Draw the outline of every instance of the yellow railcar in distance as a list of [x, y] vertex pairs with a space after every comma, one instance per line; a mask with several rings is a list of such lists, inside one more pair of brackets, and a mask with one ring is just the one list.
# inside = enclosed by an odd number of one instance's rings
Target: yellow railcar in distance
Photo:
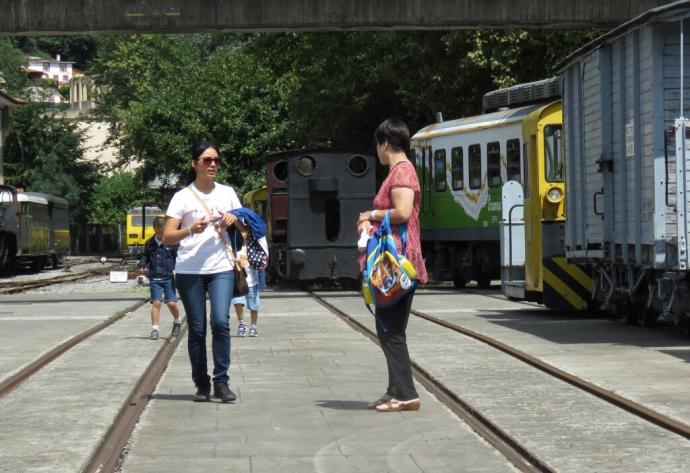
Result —
[[271, 231], [270, 220], [268, 217], [268, 189], [267, 184], [257, 189], [247, 192], [243, 197], [242, 202], [244, 206], [255, 212], [263, 219], [266, 224], [266, 231], [267, 239], [270, 240]]
[[243, 205], [260, 215], [266, 222], [268, 199], [268, 187], [265, 185], [260, 188], [247, 192], [243, 197]]
[[153, 222], [154, 218], [160, 216], [164, 216], [164, 212], [159, 207], [146, 205], [133, 208], [127, 211], [125, 235], [125, 253], [132, 255], [137, 255], [141, 254], [145, 242], [154, 235]]

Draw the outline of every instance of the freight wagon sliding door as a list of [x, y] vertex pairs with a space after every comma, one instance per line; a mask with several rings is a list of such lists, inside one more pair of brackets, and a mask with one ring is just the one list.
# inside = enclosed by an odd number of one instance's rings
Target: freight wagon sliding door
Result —
[[601, 251], [603, 244], [603, 228], [604, 186], [603, 177], [597, 162], [600, 158], [602, 148], [600, 83], [599, 78], [599, 62], [598, 51], [583, 60], [572, 65], [565, 71], [566, 77], [564, 95], [564, 116], [566, 167], [566, 191], [570, 197], [566, 201], [566, 247], [569, 257], [581, 257], [594, 251]]

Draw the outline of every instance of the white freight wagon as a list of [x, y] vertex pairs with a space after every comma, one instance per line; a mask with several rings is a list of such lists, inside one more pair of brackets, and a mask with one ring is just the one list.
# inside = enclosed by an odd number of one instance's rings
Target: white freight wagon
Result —
[[594, 296], [608, 310], [626, 315], [642, 324], [656, 322], [658, 318], [679, 323], [687, 319], [690, 308], [688, 273], [690, 266], [687, 244], [690, 217], [687, 190], [690, 184], [690, 142], [685, 131], [690, 123], [690, 81], [690, 2], [677, 2], [650, 11], [615, 29], [570, 55], [559, 65], [563, 80], [564, 151], [566, 156], [566, 256], [570, 261], [591, 267], [594, 278]]

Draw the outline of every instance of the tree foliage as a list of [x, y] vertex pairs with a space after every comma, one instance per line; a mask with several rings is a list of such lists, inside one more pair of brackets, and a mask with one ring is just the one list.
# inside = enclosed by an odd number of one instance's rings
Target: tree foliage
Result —
[[100, 83], [107, 86], [107, 91], [102, 95], [99, 116], [108, 120], [119, 145], [124, 160], [140, 162], [142, 176], [145, 180], [174, 173], [183, 176], [190, 165], [190, 143], [203, 138], [219, 142], [224, 162], [221, 178], [246, 191], [260, 181], [262, 172], [259, 157], [265, 150], [276, 146], [289, 123], [285, 106], [291, 87], [290, 79], [276, 78], [263, 62], [249, 54], [237, 38], [216, 47], [211, 46], [206, 35], [182, 36], [137, 36], [129, 38], [112, 38], [104, 44], [95, 67]]
[[44, 192], [64, 197], [70, 204], [72, 222], [83, 223], [87, 221], [89, 197], [92, 189], [98, 178], [98, 167], [96, 163], [83, 161], [83, 139], [82, 134], [74, 123], [62, 120], [56, 120], [52, 116], [44, 114], [41, 104], [31, 104], [13, 109], [11, 116], [12, 129], [6, 141], [4, 150], [6, 182], [18, 186], [22, 186], [31, 191]]
[[20, 68], [26, 64], [26, 58], [22, 51], [17, 48], [11, 38], [4, 37], [0, 37], [0, 73], [2, 73], [7, 83], [6, 86], [7, 90], [11, 95], [16, 96], [21, 95], [22, 89], [26, 86], [27, 80], [25, 75], [20, 72]]
[[105, 224], [118, 224], [122, 222], [127, 210], [137, 205], [147, 202], [149, 193], [141, 184], [134, 174], [127, 172], [117, 172], [107, 177], [102, 179], [95, 185], [90, 202], [90, 223]]
[[432, 122], [435, 112], [443, 112], [447, 119], [481, 112], [481, 95], [496, 88], [552, 76], [557, 60], [597, 35], [597, 31], [499, 31], [471, 31], [371, 32], [296, 33], [245, 35], [194, 35], [117, 37], [104, 40], [94, 65], [101, 84], [109, 87], [102, 98], [101, 118], [107, 118], [124, 157], [140, 162], [144, 178], [182, 172], [189, 167], [189, 144], [198, 138], [209, 138], [218, 142], [227, 164], [220, 175], [243, 192], [259, 184], [263, 177], [261, 157], [266, 151], [324, 143], [372, 150], [372, 131], [380, 121], [394, 114], [409, 122], [413, 131]]

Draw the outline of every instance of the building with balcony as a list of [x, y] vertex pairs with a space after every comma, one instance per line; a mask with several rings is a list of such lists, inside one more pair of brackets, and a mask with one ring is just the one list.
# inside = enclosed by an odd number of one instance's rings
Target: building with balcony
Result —
[[28, 59], [27, 73], [33, 76], [41, 75], [38, 77], [53, 79], [61, 85], [69, 82], [78, 72], [73, 66], [74, 62], [70, 61], [62, 61], [60, 55], [57, 55], [55, 59], [45, 59], [37, 57], [29, 56]]

